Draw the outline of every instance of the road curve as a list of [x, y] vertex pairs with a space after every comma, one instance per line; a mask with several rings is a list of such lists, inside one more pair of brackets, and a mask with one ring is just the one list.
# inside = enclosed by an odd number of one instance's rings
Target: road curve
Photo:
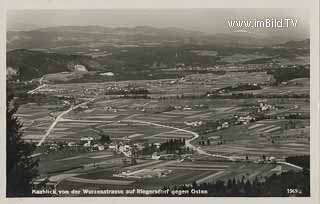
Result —
[[185, 141], [185, 145], [190, 148], [202, 155], [210, 156], [215, 157], [222, 158], [234, 161], [235, 159], [232, 157], [225, 156], [216, 154], [211, 154], [203, 150], [199, 147], [194, 146], [191, 142], [199, 137], [199, 134], [195, 132], [188, 130], [175, 127], [159, 124], [151, 122], [144, 121], [138, 120], [121, 120], [124, 122], [132, 122], [146, 124], [161, 127], [169, 128], [185, 132], [192, 134], [194, 137]]

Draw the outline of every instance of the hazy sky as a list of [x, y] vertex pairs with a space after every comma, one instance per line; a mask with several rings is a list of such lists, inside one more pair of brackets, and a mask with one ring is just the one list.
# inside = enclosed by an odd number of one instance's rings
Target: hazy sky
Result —
[[274, 32], [289, 35], [295, 35], [301, 37], [308, 37], [309, 29], [308, 14], [308, 10], [284, 9], [241, 9], [167, 9], [163, 10], [155, 9], [147, 9], [126, 10], [122, 9], [114, 10], [12, 10], [7, 12], [7, 24], [8, 30], [29, 30], [44, 27], [67, 25], [85, 26], [86, 25], [97, 25], [109, 27], [126, 27], [143, 26], [166, 27], [176, 27], [208, 33], [219, 33], [230, 32], [230, 28], [228, 28], [227, 20], [258, 19], [270, 18], [271, 19], [290, 18], [298, 20], [298, 27], [289, 29], [258, 29], [254, 31], [263, 33]]

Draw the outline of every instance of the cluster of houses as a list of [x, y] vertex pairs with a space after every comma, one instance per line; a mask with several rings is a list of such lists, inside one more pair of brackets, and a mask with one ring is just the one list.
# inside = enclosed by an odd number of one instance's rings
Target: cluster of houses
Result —
[[241, 124], [245, 124], [245, 125], [250, 123], [251, 122], [256, 120], [256, 118], [250, 115], [246, 115], [248, 116], [243, 116], [237, 117], [237, 123]]
[[105, 87], [105, 91], [107, 91], [114, 92], [123, 90], [123, 88], [119, 86], [113, 85], [111, 86], [109, 86]]
[[[105, 146], [101, 144], [97, 143], [94, 142], [95, 139], [92, 137], [81, 137], [80, 140], [80, 145], [83, 145], [85, 147], [90, 147], [94, 150], [99, 151], [103, 151], [105, 148]], [[67, 143], [70, 144], [70, 143], [71, 142]]]
[[[236, 121], [231, 120], [229, 121], [225, 121], [223, 122], [219, 125], [216, 128], [217, 131], [224, 129], [226, 129], [233, 125], [237, 125], [242, 124], [246, 125], [256, 120], [256, 118], [250, 115], [242, 116], [235, 115]], [[184, 124], [188, 126], [194, 127], [198, 127], [204, 124], [204, 122], [202, 121], [185, 121]]]
[[235, 115], [236, 121], [234, 122], [230, 122], [226, 121], [224, 122], [215, 129], [219, 130], [226, 129], [233, 125], [243, 124], [245, 125], [256, 120], [256, 118], [250, 115], [242, 116]]
[[[73, 141], [68, 142], [62, 146], [67, 147], [78, 147], [80, 146], [88, 148], [93, 151], [102, 151], [106, 149], [109, 149], [115, 152], [120, 154], [124, 154], [127, 157], [132, 157], [137, 152], [141, 151], [146, 148], [145, 144], [141, 143], [137, 143], [131, 144], [124, 142], [113, 142], [109, 144], [102, 144], [94, 138], [89, 136], [87, 137], [81, 137], [79, 142]], [[160, 149], [161, 143], [150, 143], [146, 145], [155, 147], [156, 149]], [[54, 143], [50, 144], [49, 143], [50, 149], [51, 150], [58, 150], [58, 144]]]
[[103, 108], [105, 109], [103, 110], [111, 112], [116, 112], [114, 113], [118, 112], [118, 110], [110, 106], [107, 106]]
[[217, 130], [219, 130], [229, 128], [230, 125], [229, 122], [224, 122], [219, 126], [218, 125]]
[[151, 159], [156, 160], [172, 160], [180, 158], [180, 156], [176, 154], [159, 154], [158, 152], [154, 152], [151, 157]]
[[143, 87], [138, 87], [135, 85], [130, 85], [126, 86], [113, 84], [108, 84], [103, 87], [85, 87], [81, 86], [65, 89], [58, 88], [52, 89], [42, 89], [43, 92], [50, 92], [54, 91], [57, 94], [66, 96], [67, 95], [75, 97], [82, 97], [108, 95], [119, 95], [126, 94], [135, 93], [140, 91], [141, 92], [145, 91]]
[[277, 109], [275, 106], [261, 102], [259, 105], [258, 110], [256, 111], [261, 112], [262, 112], [274, 110], [278, 110]]
[[133, 94], [141, 92], [146, 92], [146, 91], [143, 87], [137, 86], [134, 84], [130, 84], [125, 86], [117, 85], [109, 85], [105, 87], [104, 86], [104, 90], [105, 94], [118, 95], [129, 94]]
[[[120, 154], [121, 153], [125, 155], [127, 157], [131, 157], [134, 153], [136, 151], [142, 151], [145, 147], [145, 145], [141, 143], [128, 144], [123, 142], [113, 142], [109, 144], [102, 144], [94, 138], [89, 136], [87, 137], [82, 137], [81, 136], [80, 141], [71, 141], [61, 144], [56, 143], [52, 143], [48, 144], [49, 148], [49, 150], [54, 151], [55, 151], [59, 150], [59, 146], [61, 146], [65, 148], [70, 147], [78, 147], [80, 146], [88, 148], [93, 151], [102, 151], [106, 149], [109, 149], [114, 151]], [[159, 143], [152, 143], [154, 144], [149, 144], [147, 145], [152, 145], [159, 149], [161, 144]]]
[[139, 143], [132, 144], [128, 144], [121, 142], [117, 143], [113, 143], [109, 144], [108, 148], [111, 150], [116, 151], [114, 152], [122, 153], [127, 157], [132, 157], [135, 151], [141, 151], [146, 147], [143, 144]]
[[190, 126], [197, 127], [202, 125], [204, 123], [201, 121], [194, 121], [190, 122], [186, 121], [183, 123], [188, 126]]
[[170, 173], [173, 171], [169, 169], [163, 169], [153, 168], [151, 169], [142, 169], [134, 171], [129, 171], [131, 170], [124, 171], [117, 174], [113, 174], [114, 177], [127, 178], [134, 178], [139, 179], [146, 178], [159, 177], [157, 178], [165, 177]]
[[132, 156], [132, 151], [133, 147], [127, 144], [120, 143], [118, 144], [111, 143], [109, 146], [109, 149], [114, 151], [123, 153], [125, 156], [130, 157]]
[[94, 138], [92, 137], [82, 137], [79, 142], [73, 141], [58, 143], [54, 142], [52, 143], [48, 143], [47, 146], [50, 151], [57, 151], [63, 149], [69, 148], [82, 146], [87, 148], [91, 150], [89, 151], [101, 151], [105, 150], [105, 146], [101, 144], [97, 143], [94, 142]]
[[218, 66], [198, 66], [186, 65], [183, 63], [176, 63], [175, 67], [172, 68], [172, 70], [177, 70], [184, 71], [182, 70], [198, 71], [206, 70], [209, 71], [216, 70], [223, 67]]
[[186, 81], [185, 77], [181, 77], [180, 79], [170, 80], [170, 84], [173, 84], [182, 83]]
[[192, 107], [191, 107], [187, 105], [183, 106], [178, 105], [173, 107], [175, 108], [173, 109], [178, 110], [192, 110]]

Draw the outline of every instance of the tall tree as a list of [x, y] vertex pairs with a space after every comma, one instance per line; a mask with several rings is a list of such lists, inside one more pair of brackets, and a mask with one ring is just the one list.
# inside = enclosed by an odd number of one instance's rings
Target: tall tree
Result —
[[14, 115], [18, 109], [14, 104], [13, 100], [13, 96], [8, 90], [7, 92], [7, 131], [6, 145], [7, 151], [6, 157], [7, 185], [7, 197], [14, 197], [31, 196], [32, 188], [32, 181], [38, 174], [37, 168], [38, 166], [38, 160], [31, 157], [32, 154], [35, 149], [35, 145], [26, 142], [22, 140], [21, 124]]
[[111, 143], [111, 140], [109, 135], [106, 135], [103, 133], [98, 134], [100, 135], [100, 140], [101, 144], [107, 144]]

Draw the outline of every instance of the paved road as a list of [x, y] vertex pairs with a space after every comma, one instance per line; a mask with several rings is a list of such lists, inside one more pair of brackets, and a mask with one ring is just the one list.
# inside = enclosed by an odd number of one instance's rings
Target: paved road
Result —
[[[138, 120], [131, 120], [125, 119], [127, 120], [120, 120], [124, 122], [129, 122], [138, 123], [156, 126], [158, 127], [162, 127], [169, 128], [173, 129], [177, 131], [182, 131], [193, 135], [194, 137], [185, 141], [186, 143], [185, 145], [191, 149], [198, 152], [199, 154], [209, 156], [221, 158], [226, 159], [233, 161], [236, 159], [233, 157], [225, 156], [217, 154], [212, 154], [207, 152], [203, 150], [199, 147], [194, 146], [191, 142], [199, 137], [199, 134], [195, 132], [188, 130], [170, 126], [160, 124], [156, 123]], [[74, 121], [81, 122], [86, 120], [74, 120], [64, 119], [60, 118], [65, 114], [63, 114], [59, 119], [67, 121]], [[126, 157], [130, 157], [127, 153], [122, 151], [122, 152]], [[94, 121], [97, 122], [111, 122], [109, 121]], [[57, 117], [58, 118], [60, 115]]]
[[186, 132], [192, 134], [194, 137], [185, 141], [185, 145], [191, 149], [192, 149], [202, 155], [210, 156], [227, 159], [232, 161], [235, 160], [233, 157], [225, 156], [217, 154], [211, 154], [203, 150], [199, 147], [194, 146], [191, 142], [199, 137], [199, 134], [195, 132], [188, 130], [175, 127], [159, 124], [151, 122], [136, 120], [121, 120], [124, 122], [132, 122], [146, 124], [161, 127], [169, 128], [174, 129], [180, 131]]
[[304, 169], [302, 167], [295, 165], [291, 163], [285, 162], [277, 162], [278, 164], [282, 164], [290, 166], [298, 169], [300, 170]]
[[[199, 137], [199, 134], [195, 132], [188, 130], [183, 129], [165, 125], [163, 125], [151, 122], [136, 120], [123, 120], [121, 121], [128, 122], [134, 122], [138, 123], [147, 124], [160, 127], [172, 128], [173, 129], [186, 132], [192, 134], [194, 137], [190, 139], [186, 140], [186, 146], [198, 152], [199, 154], [209, 156], [227, 159], [233, 161], [237, 160], [234, 157], [225, 156], [217, 154], [212, 154], [207, 152], [203, 150], [199, 147], [194, 146], [191, 142]], [[302, 167], [286, 162], [278, 162], [279, 164], [283, 164], [288, 165], [297, 169], [302, 170]]]
[[28, 94], [32, 94], [38, 90], [46, 86], [46, 84], [42, 84], [43, 82], [43, 78], [42, 76], [39, 80], [39, 84], [41, 85], [36, 88], [27, 92]]
[[42, 144], [45, 140], [50, 134], [53, 129], [56, 125], [62, 118], [65, 115], [71, 111], [83, 105], [85, 105], [89, 103], [90, 102], [94, 101], [96, 99], [91, 99], [91, 100], [81, 103], [75, 106], [72, 106], [67, 110], [63, 112], [55, 118], [54, 122], [51, 125], [48, 129], [45, 134], [37, 145], [37, 146], [41, 146]]
[[41, 85], [34, 89], [27, 92], [28, 94], [32, 94], [36, 92], [38, 90], [46, 86], [46, 84], [42, 84], [44, 85]]
[[[188, 130], [170, 126], [166, 125], [159, 124], [151, 122], [138, 120], [121, 120], [121, 121], [126, 122], [131, 122], [144, 124], [151, 125], [159, 127], [171, 128], [177, 131], [181, 131], [189, 133], [193, 135], [194, 137], [190, 139], [186, 140], [186, 146], [202, 155], [210, 156], [220, 158], [227, 159], [233, 161], [237, 160], [236, 159], [235, 157], [226, 156], [217, 154], [212, 154], [205, 151], [200, 148], [202, 147], [197, 147], [192, 144], [191, 143], [191, 142], [199, 137], [199, 134], [195, 132]], [[52, 124], [48, 130], [46, 134], [39, 143], [38, 146], [40, 146], [44, 141], [56, 124], [58, 121], [63, 120], [70, 121], [69, 120], [70, 119], [63, 119], [62, 116], [66, 114], [72, 110], [82, 105], [84, 105], [94, 100], [93, 98], [92, 100], [79, 104], [76, 106], [72, 107], [66, 111], [60, 114]], [[296, 168], [302, 171], [302, 167], [290, 163], [284, 162], [278, 162], [279, 164], [283, 164], [291, 166]], [[75, 121], [79, 122], [83, 122], [84, 121], [88, 122], [90, 121], [82, 120], [74, 120]], [[94, 121], [97, 122], [112, 122], [110, 121]], [[123, 152], [125, 156], [129, 157], [130, 156]], [[121, 122], [120, 121], [116, 121], [119, 122]]]
[[116, 121], [102, 120], [87, 120], [75, 119], [61, 118], [60, 121], [63, 122], [74, 122], [78, 123], [76, 122], [81, 123], [116, 123], [120, 121]]

